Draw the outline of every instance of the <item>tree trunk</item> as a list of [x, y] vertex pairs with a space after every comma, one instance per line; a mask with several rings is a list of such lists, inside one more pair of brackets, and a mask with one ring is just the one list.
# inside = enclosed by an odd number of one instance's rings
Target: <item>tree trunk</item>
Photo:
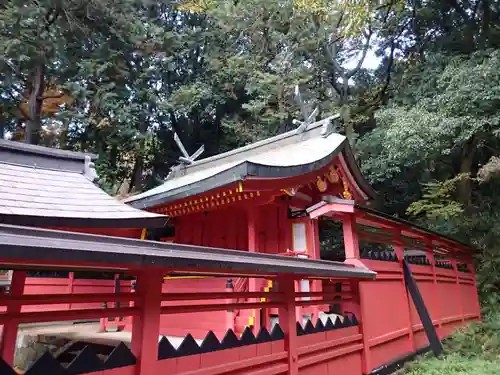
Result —
[[40, 140], [41, 120], [41, 111], [43, 103], [43, 97], [45, 86], [45, 69], [44, 64], [38, 63], [33, 70], [31, 89], [28, 102], [28, 115], [29, 117], [26, 122], [26, 126], [24, 138], [25, 142], [31, 144], [38, 144]]
[[482, 17], [479, 40], [479, 48], [483, 49], [487, 48], [490, 31], [491, 15], [490, 9], [490, 5], [488, 0], [482, 0], [481, 5]]
[[342, 120], [344, 124], [344, 129], [345, 135], [351, 147], [354, 148], [354, 139], [355, 133], [354, 124], [351, 120], [351, 116], [349, 104], [349, 78], [344, 77], [341, 89], [339, 101], [340, 109], [340, 115]]
[[471, 138], [464, 146], [462, 150], [461, 158], [460, 163], [460, 173], [469, 175], [467, 177], [462, 179], [459, 183], [458, 190], [458, 195], [460, 203], [466, 208], [470, 207], [471, 201], [472, 181], [471, 179], [472, 169], [475, 152], [475, 141]]
[[64, 119], [63, 121], [63, 125], [61, 131], [59, 139], [60, 148], [63, 149], [67, 149], [68, 147], [68, 142], [69, 124], [70, 120], [68, 119]]
[[145, 139], [147, 127], [146, 123], [146, 119], [142, 119], [139, 123], [139, 132], [141, 136], [141, 139], [139, 143], [139, 148], [136, 155], [131, 182], [129, 190], [129, 193], [135, 191], [140, 191], [143, 181], [144, 160], [145, 148]]
[[25, 140], [25, 134], [26, 130], [25, 127], [23, 127], [24, 122], [23, 119], [19, 119], [16, 121], [16, 125], [13, 137], [13, 140], [18, 141], [22, 141], [24, 138]]

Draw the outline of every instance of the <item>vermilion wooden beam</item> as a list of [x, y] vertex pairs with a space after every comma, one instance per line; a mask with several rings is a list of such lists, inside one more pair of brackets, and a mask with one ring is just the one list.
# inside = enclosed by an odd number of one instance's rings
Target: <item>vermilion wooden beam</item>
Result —
[[94, 309], [87, 309], [63, 311], [44, 311], [13, 313], [0, 313], [0, 325], [10, 321], [16, 321], [20, 324], [25, 323], [48, 322], [53, 321], [61, 321], [99, 318], [103, 316], [135, 316], [138, 312], [138, 308], [124, 307], [122, 308], [114, 308], [106, 309], [102, 308]]
[[137, 282], [137, 291], [142, 297], [138, 304], [139, 313], [133, 320], [131, 349], [137, 359], [136, 370], [136, 375], [155, 375], [159, 374], [159, 369], [156, 365], [158, 356], [158, 338], [160, 334], [161, 294], [162, 290], [163, 278], [162, 272], [156, 271], [145, 271], [138, 275]]
[[203, 293], [162, 293], [162, 301], [184, 301], [199, 300], [228, 299], [235, 299], [246, 298], [250, 299], [271, 298], [278, 298], [282, 297], [282, 294], [278, 292], [260, 292], [225, 292]]
[[18, 303], [22, 305], [32, 305], [55, 304], [62, 304], [69, 303], [73, 304], [82, 303], [107, 302], [122, 302], [135, 301], [140, 297], [136, 294], [126, 293], [117, 294], [107, 293], [96, 293], [94, 294], [62, 294], [40, 295], [9, 295], [3, 296], [0, 300], [0, 305], [8, 305], [11, 303]]
[[[18, 325], [21, 322], [16, 319], [8, 319], [3, 321], [0, 320], [0, 324], [4, 324], [0, 350], [1, 358], [12, 367], [14, 359], [16, 344]], [[26, 276], [26, 271], [13, 271], [10, 287], [10, 294], [14, 296], [19, 296], [23, 294]], [[21, 310], [21, 305], [16, 302], [12, 302], [7, 305], [7, 313], [4, 315], [18, 315]]]
[[349, 296], [351, 292], [342, 291], [340, 292], [328, 293], [320, 291], [316, 292], [312, 291], [314, 292], [296, 292], [295, 294], [295, 298], [311, 297], [315, 297], [332, 298], [339, 296]]
[[353, 214], [352, 216], [348, 217], [342, 222], [343, 226], [344, 243], [345, 247], [345, 253], [346, 259], [360, 259], [359, 246], [359, 241], [357, 236], [355, 218]]
[[334, 215], [338, 213], [348, 213], [353, 214], [355, 211], [355, 206], [351, 203], [345, 203], [336, 202], [332, 203], [329, 203], [322, 206], [317, 209], [313, 210], [309, 215], [313, 220], [321, 216], [330, 216]]
[[288, 375], [298, 375], [299, 372], [298, 367], [298, 346], [296, 330], [296, 324], [297, 320], [296, 311], [296, 305], [294, 299], [295, 286], [294, 279], [283, 277], [278, 280], [278, 287], [285, 295], [285, 304], [279, 308], [279, 324], [283, 331], [285, 336], [284, 340], [285, 346], [288, 356], [287, 360], [288, 364]]
[[185, 313], [205, 311], [221, 311], [231, 309], [237, 309], [241, 310], [246, 309], [272, 308], [276, 308], [282, 306], [284, 302], [250, 302], [222, 304], [194, 305], [166, 306], [161, 308], [161, 314], [170, 314]]
[[[247, 235], [248, 245], [248, 251], [254, 253], [259, 252], [258, 245], [258, 213], [255, 207], [248, 207], [247, 211], [247, 219], [248, 231]], [[253, 321], [254, 331], [257, 332], [260, 328], [260, 313], [254, 311], [253, 317]], [[248, 278], [248, 284], [249, 292], [258, 292], [257, 284], [257, 280], [254, 278]], [[250, 302], [256, 302], [258, 299], [250, 299]], [[238, 307], [234, 307], [232, 308], [238, 309]], [[260, 306], [256, 306], [257, 308]]]
[[452, 241], [434, 234], [426, 232], [420, 229], [397, 223], [385, 218], [375, 216], [363, 211], [357, 210], [355, 211], [357, 223], [381, 229], [396, 230], [400, 231], [401, 235], [411, 238], [423, 241], [431, 241], [433, 245], [443, 245], [449, 251], [455, 253], [462, 253], [466, 254], [470, 253], [470, 250]]

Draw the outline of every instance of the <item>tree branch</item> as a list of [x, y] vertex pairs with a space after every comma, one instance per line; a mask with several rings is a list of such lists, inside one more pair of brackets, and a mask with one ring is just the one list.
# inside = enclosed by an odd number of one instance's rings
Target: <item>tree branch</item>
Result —
[[[17, 104], [17, 108], [21, 113], [24, 119], [26, 120], [30, 120], [30, 118], [29, 114], [24, 111], [20, 104]], [[6, 90], [8, 94], [11, 98], [13, 101], [17, 102], [21, 99], [13, 95], [13, 94], [10, 90]], [[22, 99], [22, 96], [21, 97]]]
[[333, 72], [331, 73], [330, 73], [328, 77], [328, 81], [333, 88], [337, 93], [339, 96], [342, 95], [342, 91], [336, 80], [336, 78]]
[[64, 93], [60, 93], [60, 94], [49, 95], [45, 95], [37, 97], [37, 100], [43, 100], [41, 101], [48, 99], [53, 99], [60, 98], [64, 97], [65, 94]]
[[383, 98], [385, 95], [390, 83], [393, 64], [394, 62], [394, 54], [396, 46], [396, 44], [395, 39], [391, 39], [391, 46], [388, 64], [386, 70], [386, 77], [384, 85], [377, 95], [379, 99], [379, 103]]
[[376, 94], [373, 100], [363, 106], [358, 107], [356, 110], [357, 113], [363, 113], [370, 110], [375, 110], [383, 100], [385, 97], [391, 81], [392, 75], [392, 70], [394, 62], [394, 55], [396, 47], [396, 42], [394, 37], [391, 41], [391, 47], [389, 57], [389, 59], [386, 70], [386, 76], [384, 84], [380, 90]]
[[48, 33], [51, 26], [52, 26], [59, 16], [61, 8], [58, 6], [49, 11], [46, 15], [46, 22], [45, 29]]
[[460, 15], [467, 24], [470, 20], [469, 16], [467, 14], [463, 8], [458, 4], [457, 0], [448, 0], [449, 5], [459, 13]]
[[335, 44], [338, 40], [338, 38], [336, 41], [325, 47], [327, 55], [334, 68], [342, 79], [348, 79], [348, 78], [344, 69], [338, 62], [336, 59], [337, 51]]
[[373, 34], [371, 27], [368, 29], [368, 33], [366, 36], [365, 34], [366, 40], [362, 50], [362, 54], [355, 68], [354, 68], [346, 73], [347, 78], [350, 78], [358, 72], [361, 68], [363, 64], [369, 49], [371, 37]]

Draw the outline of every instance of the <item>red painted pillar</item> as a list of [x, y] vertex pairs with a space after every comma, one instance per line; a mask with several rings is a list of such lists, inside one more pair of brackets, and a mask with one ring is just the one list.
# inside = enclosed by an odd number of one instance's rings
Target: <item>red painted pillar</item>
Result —
[[139, 295], [138, 306], [141, 312], [133, 320], [131, 349], [137, 359], [136, 375], [155, 375], [159, 373], [157, 363], [159, 335], [160, 335], [160, 317], [162, 296], [163, 272], [156, 270], [140, 273], [137, 278], [136, 291]]
[[354, 215], [348, 215], [343, 221], [343, 231], [345, 251], [346, 260], [351, 259], [358, 259], [360, 258], [358, 237], [356, 229], [356, 221]]
[[[436, 326], [435, 320], [437, 323], [437, 327], [441, 329], [441, 321], [439, 313], [439, 296], [438, 283], [436, 271], [436, 264], [434, 254], [431, 245], [427, 245], [426, 250], [427, 255], [431, 264], [432, 273], [433, 279], [433, 294], [432, 292], [433, 300], [433, 307], [432, 311], [429, 311], [434, 325]], [[438, 330], [438, 337], [440, 333], [440, 330]]]
[[[307, 235], [308, 249], [310, 254], [310, 258], [312, 259], [321, 260], [320, 251], [319, 230], [318, 225], [318, 220], [310, 220], [307, 224]], [[311, 292], [322, 292], [322, 280], [311, 280]], [[313, 325], [315, 322], [319, 317], [320, 306], [316, 305], [317, 306], [313, 306]]]
[[[227, 309], [226, 320], [226, 325], [225, 330], [227, 331], [230, 329], [234, 331], [235, 327], [234, 326], [234, 314], [233, 309], [229, 309], [228, 311]], [[226, 282], [226, 287], [225, 291], [228, 293], [234, 292], [234, 287], [232, 279], [228, 279]], [[225, 299], [225, 303], [229, 304], [234, 302], [237, 300], [229, 299]]]
[[[354, 215], [349, 215], [344, 218], [342, 222], [343, 226], [343, 232], [346, 263], [350, 264], [354, 264], [358, 266], [364, 267], [360, 260], [360, 256], [358, 234], [356, 228], [356, 219]], [[352, 303], [342, 299], [341, 306], [342, 311], [352, 311], [357, 308]], [[362, 310], [363, 306], [359, 306], [362, 314]]]
[[455, 277], [456, 291], [456, 297], [455, 295], [457, 305], [458, 307], [458, 312], [461, 317], [462, 325], [465, 325], [465, 319], [464, 308], [462, 303], [461, 292], [461, 286], [459, 277], [459, 273], [457, 265], [457, 262], [455, 258], [449, 260], [452, 265]]
[[351, 283], [353, 298], [357, 295], [359, 299], [358, 301], [360, 313], [360, 332], [363, 338], [362, 370], [362, 374], [369, 374], [372, 370], [371, 359], [370, 344], [368, 339], [367, 324], [366, 324], [368, 315], [370, 314], [370, 306], [365, 302], [370, 300], [363, 286], [364, 283], [374, 282], [372, 281], [361, 281], [357, 283]]
[[477, 285], [475, 273], [475, 268], [472, 257], [470, 258], [468, 262], [468, 266], [470, 270], [474, 287], [474, 309], [477, 314], [479, 321], [481, 318], [481, 310], [479, 301], [479, 297], [477, 287]]
[[[75, 272], [69, 272], [68, 277], [67, 293], [69, 294], [73, 294], [74, 273]], [[68, 305], [68, 310], [71, 310], [72, 305], [70, 302]]]
[[[4, 325], [0, 351], [1, 356], [5, 362], [12, 366], [14, 359], [16, 344], [18, 327], [18, 323], [15, 321], [10, 321]], [[12, 276], [9, 295], [14, 296], [19, 296], [23, 295], [26, 276], [26, 271], [14, 270]], [[21, 310], [21, 303], [11, 302], [7, 307], [7, 313], [19, 313]]]
[[[248, 217], [248, 252], [258, 252], [258, 242], [257, 219], [257, 213], [256, 208], [252, 207], [247, 211]], [[253, 309], [254, 321], [254, 332], [256, 335], [260, 328], [260, 309]], [[249, 286], [249, 292], [257, 292], [257, 278], [248, 278]], [[250, 302], [259, 302], [255, 299], [250, 299]]]
[[298, 360], [297, 343], [296, 326], [295, 293], [294, 281], [292, 278], [284, 277], [279, 279], [278, 283], [279, 291], [283, 293], [284, 301], [284, 306], [279, 308], [279, 323], [284, 333], [284, 339], [285, 349], [288, 354], [288, 375], [298, 375]]

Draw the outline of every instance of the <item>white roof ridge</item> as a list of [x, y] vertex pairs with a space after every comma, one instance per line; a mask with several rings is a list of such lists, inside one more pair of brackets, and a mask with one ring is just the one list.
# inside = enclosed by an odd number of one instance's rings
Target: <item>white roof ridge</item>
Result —
[[[249, 151], [256, 150], [262, 147], [275, 144], [276, 146], [262, 151], [266, 152], [281, 145], [276, 142], [283, 140], [293, 138], [297, 138], [301, 141], [305, 140], [309, 133], [317, 132], [323, 125], [332, 120], [337, 119], [341, 116], [337, 114], [309, 124], [305, 131], [298, 134], [296, 129], [271, 137], [251, 143], [247, 145], [202, 159], [197, 160], [189, 165], [181, 166], [181, 175], [189, 173], [190, 170], [195, 169], [203, 165], [219, 160], [245, 153]], [[175, 176], [171, 178], [177, 177]]]

